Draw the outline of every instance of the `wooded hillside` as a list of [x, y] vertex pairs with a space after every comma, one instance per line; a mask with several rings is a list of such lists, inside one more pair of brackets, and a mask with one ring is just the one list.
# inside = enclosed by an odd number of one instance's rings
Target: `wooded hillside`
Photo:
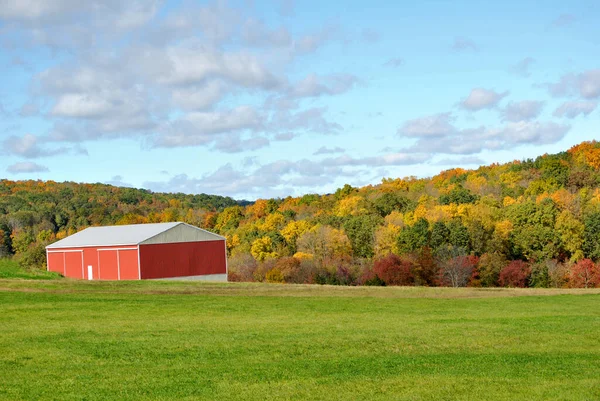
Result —
[[450, 169], [430, 178], [386, 178], [378, 185], [356, 188], [346, 185], [330, 195], [310, 194], [295, 198], [259, 200], [247, 206], [228, 198], [207, 195], [155, 194], [147, 191], [101, 185], [27, 181], [23, 182], [0, 181], [0, 243], [4, 244], [0, 252], [14, 254], [26, 265], [42, 265], [44, 261], [42, 249], [48, 243], [90, 225], [122, 224], [181, 220], [219, 233], [228, 237], [230, 279], [281, 282], [304, 282], [338, 284], [354, 284], [485, 286], [600, 286], [600, 274], [594, 261], [600, 260], [600, 142], [583, 142], [562, 153], [499, 165], [484, 166], [474, 170]]

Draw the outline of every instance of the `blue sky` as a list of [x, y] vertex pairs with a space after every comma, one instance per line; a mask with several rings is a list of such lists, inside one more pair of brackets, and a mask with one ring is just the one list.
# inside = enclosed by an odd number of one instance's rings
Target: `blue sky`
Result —
[[0, 170], [5, 178], [108, 183], [160, 191], [221, 194], [246, 199], [331, 192], [346, 183], [356, 186], [379, 183], [383, 177], [430, 176], [450, 167], [469, 168], [560, 151], [582, 141], [595, 139], [600, 132], [600, 6], [597, 1], [532, 1], [481, 2], [477, 1], [360, 1], [332, 2], [279, 0], [267, 1], [249, 0], [205, 2], [183, 1], [154, 1], [0, 0]]

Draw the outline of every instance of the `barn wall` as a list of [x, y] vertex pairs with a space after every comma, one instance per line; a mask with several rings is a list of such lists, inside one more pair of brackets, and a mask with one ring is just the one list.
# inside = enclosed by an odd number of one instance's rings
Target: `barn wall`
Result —
[[92, 276], [93, 280], [130, 280], [139, 279], [138, 254], [137, 245], [132, 246], [117, 246], [97, 248], [93, 247], [70, 248], [60, 249], [49, 249], [47, 254], [48, 258], [48, 270], [57, 272], [71, 278], [85, 279], [89, 279], [88, 270], [88, 266], [92, 266]]
[[178, 243], [189, 242], [222, 240], [222, 238], [217, 235], [201, 229], [184, 224], [180, 224], [176, 226], [142, 242], [143, 245], [150, 244]]
[[226, 274], [225, 240], [217, 240], [215, 241], [187, 242], [160, 244], [140, 245], [141, 279], [148, 279], [197, 276], [219, 274]]

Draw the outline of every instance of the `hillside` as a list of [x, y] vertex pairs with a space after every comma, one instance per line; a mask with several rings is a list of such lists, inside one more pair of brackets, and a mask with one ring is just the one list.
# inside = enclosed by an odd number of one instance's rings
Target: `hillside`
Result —
[[600, 142], [583, 142], [562, 153], [503, 164], [494, 164], [473, 170], [451, 169], [430, 178], [386, 178], [378, 185], [356, 188], [346, 185], [330, 195], [310, 194], [295, 198], [260, 200], [247, 206], [228, 198], [204, 195], [162, 194], [98, 184], [83, 184], [27, 181], [23, 182], [0, 181], [0, 225], [4, 254], [13, 254], [27, 266], [44, 265], [43, 245], [90, 225], [153, 222], [181, 220], [225, 235], [228, 239], [230, 279], [244, 281], [299, 282], [354, 284], [485, 286], [600, 286], [600, 274], [594, 262], [600, 258]]

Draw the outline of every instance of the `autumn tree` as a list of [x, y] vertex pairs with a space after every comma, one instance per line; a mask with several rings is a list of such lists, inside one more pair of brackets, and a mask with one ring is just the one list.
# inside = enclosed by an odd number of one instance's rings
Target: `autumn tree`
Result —
[[519, 260], [512, 261], [500, 272], [498, 281], [501, 286], [506, 287], [518, 287], [523, 288], [528, 286], [528, 282], [531, 272], [529, 265], [523, 261]]
[[571, 267], [571, 271], [569, 281], [570, 287], [581, 288], [592, 288], [600, 286], [600, 270], [596, 264], [590, 259], [582, 259], [576, 263]]
[[373, 271], [387, 286], [405, 286], [413, 284], [412, 264], [409, 260], [402, 259], [398, 256], [394, 254], [388, 254], [388, 255], [374, 262]]

